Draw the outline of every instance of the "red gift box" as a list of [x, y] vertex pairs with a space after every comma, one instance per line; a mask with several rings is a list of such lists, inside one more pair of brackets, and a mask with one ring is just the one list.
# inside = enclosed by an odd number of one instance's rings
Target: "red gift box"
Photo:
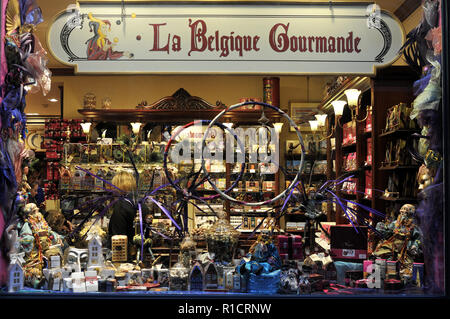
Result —
[[349, 144], [349, 134], [348, 123], [347, 123], [343, 125], [343, 140], [342, 144], [345, 145]]
[[292, 244], [292, 259], [303, 259], [302, 243], [301, 242], [297, 242]]
[[369, 106], [367, 110], [368, 114], [367, 119], [366, 118], [366, 123], [365, 132], [371, 132], [372, 130], [372, 108], [370, 107]]
[[343, 125], [343, 145], [351, 145], [355, 143], [356, 143], [356, 126], [355, 122], [349, 122]]
[[280, 254], [283, 253], [287, 253], [289, 245], [289, 237], [284, 235], [279, 235], [278, 238], [278, 246]]
[[366, 165], [372, 165], [372, 138], [368, 138], [367, 141], [367, 152]]
[[301, 243], [302, 241], [302, 237], [299, 235], [293, 235], [291, 237], [292, 239], [292, 243]]
[[366, 171], [365, 174], [365, 197], [368, 198], [372, 198], [372, 172], [370, 171]]
[[356, 142], [356, 122], [351, 122], [350, 131], [350, 138], [351, 144], [357, 143]]
[[280, 258], [284, 258], [280, 256], [282, 255], [286, 255], [286, 259], [292, 260], [293, 259], [303, 259], [302, 241], [302, 237], [298, 235], [292, 235], [288, 236], [284, 235], [279, 235], [278, 238], [278, 246], [280, 257]]

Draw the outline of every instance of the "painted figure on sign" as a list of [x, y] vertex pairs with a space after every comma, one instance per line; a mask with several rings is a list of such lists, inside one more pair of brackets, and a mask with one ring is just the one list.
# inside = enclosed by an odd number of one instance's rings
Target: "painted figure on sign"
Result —
[[118, 41], [117, 39], [114, 39], [114, 43], [107, 38], [108, 34], [111, 30], [111, 23], [107, 20], [101, 20], [93, 17], [92, 13], [88, 13], [89, 21], [90, 32], [94, 32], [94, 36], [87, 41], [87, 56], [88, 60], [112, 60], [121, 58], [123, 56], [130, 58], [133, 56], [129, 52], [117, 51], [114, 50], [114, 47]]

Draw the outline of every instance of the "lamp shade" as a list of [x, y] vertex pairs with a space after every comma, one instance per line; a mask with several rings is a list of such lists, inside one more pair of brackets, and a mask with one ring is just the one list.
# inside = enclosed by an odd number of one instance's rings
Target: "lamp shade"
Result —
[[131, 123], [130, 124], [132, 128], [132, 132], [136, 135], [139, 133], [141, 125], [143, 124], [139, 122], [133, 122]]
[[342, 116], [343, 114], [344, 107], [347, 103], [346, 101], [338, 100], [336, 100], [331, 103], [334, 109], [334, 112], [336, 116]]
[[223, 124], [223, 125], [230, 129], [232, 128], [233, 124], [234, 123], [228, 122], [224, 123]]
[[309, 121], [311, 128], [312, 131], [316, 131], [318, 127], [318, 121], [316, 120], [311, 120]]
[[92, 123], [90, 122], [85, 122], [80, 124], [82, 128], [83, 133], [87, 135], [88, 134], [89, 134]]
[[320, 127], [325, 126], [325, 122], [327, 117], [327, 114], [316, 114], [315, 116], [318, 122], [318, 126]]
[[349, 89], [344, 92], [345, 93], [347, 97], [348, 105], [352, 108], [358, 106], [358, 100], [361, 93], [361, 91], [356, 89]]
[[281, 132], [283, 125], [283, 123], [281, 122], [277, 123], [274, 123], [273, 125], [275, 129], [278, 134]]

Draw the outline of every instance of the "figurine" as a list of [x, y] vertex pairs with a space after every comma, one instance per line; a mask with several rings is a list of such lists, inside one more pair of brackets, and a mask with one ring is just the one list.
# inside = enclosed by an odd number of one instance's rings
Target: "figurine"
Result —
[[51, 247], [52, 245], [63, 244], [59, 235], [51, 230], [43, 216], [39, 211], [39, 208], [33, 203], [29, 203], [23, 208], [24, 218], [24, 223], [20, 230], [19, 238], [21, 251], [25, 252], [25, 258], [24, 271], [26, 284], [33, 286], [37, 286], [43, 278], [42, 270], [44, 265], [44, 257], [46, 253]]
[[298, 269], [290, 267], [286, 268], [288, 269], [284, 269], [281, 271], [280, 278], [280, 291], [283, 293], [290, 294], [294, 294], [298, 293], [299, 287], [299, 281], [298, 283], [299, 274]]
[[[401, 208], [397, 219], [384, 229], [387, 238], [379, 243], [372, 254], [378, 258], [383, 258], [389, 260], [398, 260], [400, 264], [400, 275], [411, 276], [412, 272], [413, 261], [421, 256], [421, 234], [419, 228], [416, 223], [415, 216], [415, 206], [410, 204], [404, 204]], [[377, 229], [380, 228], [377, 224]]]
[[110, 97], [105, 97], [102, 101], [102, 108], [105, 109], [110, 109], [111, 107], [112, 102]]

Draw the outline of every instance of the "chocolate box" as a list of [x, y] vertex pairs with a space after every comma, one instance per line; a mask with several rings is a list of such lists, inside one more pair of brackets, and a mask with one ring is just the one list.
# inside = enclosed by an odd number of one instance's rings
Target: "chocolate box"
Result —
[[361, 262], [367, 258], [368, 240], [367, 242], [368, 228], [365, 226], [358, 227], [358, 233], [352, 225], [336, 225], [330, 227], [330, 254], [335, 261], [359, 261]]

